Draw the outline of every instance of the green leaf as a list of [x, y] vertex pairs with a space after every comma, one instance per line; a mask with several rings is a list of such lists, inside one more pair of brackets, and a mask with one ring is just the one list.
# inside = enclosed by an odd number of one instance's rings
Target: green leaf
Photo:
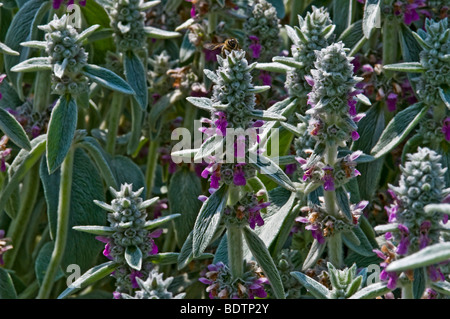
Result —
[[346, 297], [348, 298], [358, 291], [362, 283], [363, 277], [363, 276], [358, 276], [351, 282], [346, 291]]
[[282, 0], [267, 0], [267, 2], [271, 3], [275, 8], [277, 12], [277, 16], [279, 19], [283, 19], [285, 16], [285, 10], [284, 1]]
[[193, 259], [193, 231], [191, 231], [185, 241], [180, 251], [177, 261], [178, 266], [178, 270], [180, 270], [189, 264]]
[[356, 293], [349, 297], [349, 299], [373, 299], [377, 297], [385, 294], [391, 291], [387, 286], [387, 282], [379, 282], [374, 284], [373, 284], [362, 289], [356, 292]]
[[173, 214], [180, 214], [180, 217], [175, 220], [175, 228], [174, 228], [177, 241], [180, 246], [187, 238], [195, 223], [196, 218], [203, 203], [197, 197], [202, 194], [201, 182], [196, 173], [185, 169], [180, 169], [171, 178], [169, 183], [168, 196], [170, 212]]
[[47, 13], [51, 3], [46, 0], [31, 0], [25, 3], [15, 15], [8, 29], [5, 39], [5, 44], [13, 50], [19, 52], [21, 56], [8, 55], [4, 56], [5, 69], [9, 79], [16, 88], [18, 92], [22, 90], [16, 86], [18, 75], [10, 70], [12, 67], [27, 59], [30, 49], [20, 46], [20, 43], [31, 40], [31, 29], [35, 17], [42, 7]]
[[345, 47], [349, 48], [353, 48], [361, 39], [362, 36], [363, 38], [362, 24], [362, 20], [358, 20], [346, 28], [341, 34], [338, 39], [338, 41], [342, 41], [345, 45]]
[[438, 88], [439, 94], [442, 100], [448, 109], [450, 109], [450, 88], [448, 87], [444, 88], [440, 87]]
[[154, 27], [146, 26], [145, 28], [144, 26], [144, 31], [150, 38], [159, 39], [169, 39], [176, 38], [181, 36], [181, 34], [177, 32], [170, 31], [159, 29]]
[[326, 243], [320, 244], [315, 238], [314, 240], [309, 251], [307, 256], [304, 261], [302, 266], [302, 270], [305, 271], [309, 268], [313, 268], [318, 260], [321, 256], [326, 247]]
[[428, 105], [419, 102], [398, 113], [389, 123], [376, 144], [370, 154], [376, 158], [379, 158], [388, 153], [398, 145], [405, 138], [424, 116], [428, 110]]
[[135, 93], [128, 83], [119, 76], [113, 72], [105, 68], [94, 65], [89, 64], [82, 68], [82, 73], [93, 81], [97, 83], [102, 86], [114, 91], [120, 92], [125, 94], [134, 95]]
[[[267, 208], [267, 213], [262, 215], [264, 220], [264, 225], [256, 228], [254, 232], [259, 236], [266, 246], [270, 248], [273, 243], [278, 240], [277, 238], [285, 220], [291, 210], [297, 194], [281, 187], [277, 187], [277, 188], [270, 190], [268, 194], [269, 197], [267, 201], [271, 203]], [[251, 256], [250, 251], [244, 251], [244, 258], [249, 259]]]
[[189, 35], [190, 31], [188, 30], [185, 34], [182, 41], [180, 49], [180, 63], [184, 63], [190, 60], [194, 55], [196, 51], [196, 47], [191, 43], [189, 39]]
[[[81, 272], [85, 271], [96, 264], [97, 259], [103, 248], [104, 244], [94, 239], [93, 235], [78, 231], [72, 228], [75, 226], [84, 225], [95, 225], [104, 226], [106, 223], [106, 215], [101, 208], [94, 203], [94, 200], [105, 201], [106, 199], [101, 178], [94, 164], [82, 148], [76, 148], [74, 154], [73, 174], [70, 199], [70, 209], [68, 226], [67, 241], [63, 257], [61, 263], [61, 268], [66, 269], [69, 264], [76, 264], [80, 266]], [[57, 229], [57, 214], [59, 199], [60, 177], [60, 170], [58, 169], [49, 176], [45, 158], [41, 160], [40, 175], [44, 191], [45, 198], [47, 205], [47, 214], [51, 239], [55, 238]]]
[[265, 175], [269, 178], [274, 181], [279, 185], [293, 192], [297, 191], [296, 190], [294, 185], [288, 176], [284, 172], [281, 168], [268, 158], [262, 155], [251, 152], [249, 152], [249, 163], [257, 169], [258, 169], [259, 173]]
[[225, 138], [217, 135], [213, 135], [204, 141], [200, 148], [197, 152], [194, 157], [194, 162], [196, 162], [202, 159], [208, 159], [209, 156], [215, 153], [219, 152], [223, 152], [223, 146], [225, 139]]
[[120, 188], [119, 187], [113, 174], [106, 154], [101, 147], [97, 140], [92, 137], [87, 136], [83, 140], [76, 145], [81, 146], [89, 155], [94, 161], [102, 176], [105, 181], [106, 185], [110, 186], [116, 189]]
[[369, 39], [373, 29], [377, 27], [381, 27], [377, 24], [381, 21], [380, 15], [381, 13], [380, 4], [380, 0], [367, 0], [364, 7], [363, 24], [363, 33], [366, 38]]
[[193, 232], [193, 256], [197, 257], [201, 255], [209, 244], [217, 228], [218, 228], [222, 212], [225, 207], [228, 197], [228, 186], [224, 184], [216, 191], [203, 203], [194, 225]]
[[145, 229], [150, 230], [160, 227], [168, 222], [178, 218], [182, 215], [180, 214], [173, 214], [161, 217], [160, 217], [156, 219], [145, 222], [144, 227]]
[[422, 66], [420, 62], [402, 62], [404, 63], [400, 63], [385, 65], [384, 64], [383, 69], [393, 71], [402, 72], [421, 73], [425, 71], [424, 67]]
[[277, 113], [264, 110], [253, 110], [252, 112], [251, 110], [251, 115], [256, 118], [270, 121], [272, 120], [281, 121], [286, 121], [286, 117]]
[[77, 106], [75, 100], [71, 97], [61, 96], [58, 100], [52, 111], [48, 127], [46, 155], [47, 155], [47, 163], [50, 174], [56, 170], [62, 163], [68, 152], [70, 147], [71, 147], [77, 124]]
[[3, 43], [0, 42], [0, 52], [4, 52], [2, 53], [10, 55], [18, 56], [20, 55], [18, 51], [13, 50]]
[[[110, 28], [110, 18], [106, 10], [106, 6], [101, 4], [96, 1], [87, 1], [86, 6], [80, 6], [83, 18], [88, 26], [99, 24], [102, 28], [97, 31], [92, 37], [93, 38], [98, 34]], [[93, 64], [100, 65], [104, 63], [108, 51], [113, 52], [116, 50], [113, 38], [114, 37], [110, 36], [105, 38], [97, 40], [92, 43], [92, 49], [90, 55]], [[94, 54], [92, 59], [91, 54]]]
[[143, 198], [145, 193], [146, 195], [145, 178], [142, 170], [129, 158], [121, 155], [117, 155], [110, 160], [110, 165], [113, 175], [114, 175], [118, 185], [125, 183], [133, 184], [133, 189], [137, 190], [144, 187], [144, 191], [141, 195]]
[[51, 70], [52, 68], [49, 58], [45, 57], [36, 57], [24, 61], [18, 64], [11, 68], [12, 73], [13, 72], [32, 72], [46, 70]]
[[447, 295], [450, 295], [450, 283], [447, 281], [437, 281], [439, 282], [435, 282], [431, 283], [431, 288], [435, 290], [440, 293]]
[[[54, 242], [47, 242], [40, 250], [35, 262], [35, 268], [36, 278], [38, 282], [39, 286], [41, 285], [46, 273], [54, 248]], [[64, 277], [64, 273], [59, 266], [56, 275], [54, 279], [55, 282], [60, 279]]]
[[336, 27], [335, 28], [335, 32], [336, 36], [338, 36], [348, 27], [349, 19], [349, 15], [351, 15], [351, 2], [353, 1], [333, 1], [333, 7], [332, 5], [333, 13], [333, 23]]
[[143, 110], [147, 110], [148, 100], [147, 77], [143, 64], [139, 58], [134, 52], [130, 50], [124, 54], [124, 70], [126, 78], [135, 93], [135, 98]]
[[202, 97], [190, 97], [186, 98], [186, 100], [195, 106], [201, 109], [208, 111], [214, 111], [214, 110], [211, 98]]
[[142, 129], [144, 113], [139, 104], [135, 99], [131, 99], [130, 103], [131, 111], [131, 120], [132, 124], [130, 138], [129, 142], [127, 146], [127, 154], [131, 155], [135, 153], [139, 146], [141, 142], [144, 138], [141, 139], [142, 133]]
[[287, 57], [277, 56], [272, 58], [273, 62], [277, 62], [286, 65], [286, 66], [298, 69], [302, 69], [304, 67], [303, 63], [299, 62], [295, 60], [291, 57]]
[[130, 267], [138, 271], [140, 271], [142, 267], [142, 263], [143, 255], [141, 250], [136, 246], [132, 245], [133, 246], [127, 246], [125, 252], [124, 256], [127, 263]]
[[315, 298], [320, 299], [329, 299], [330, 297], [330, 293], [328, 289], [323, 285], [312, 278], [300, 272], [296, 271], [290, 273], [293, 277], [299, 281]]
[[96, 235], [103, 236], [110, 236], [116, 232], [116, 229], [111, 227], [105, 226], [74, 226], [73, 229], [79, 231]]
[[274, 296], [278, 299], [285, 299], [285, 294], [283, 284], [280, 275], [276, 266], [266, 246], [260, 237], [248, 227], [244, 227], [243, 232], [244, 238], [253, 256], [260, 266], [268, 279], [273, 290]]
[[[215, 264], [219, 262], [221, 262], [227, 265], [228, 263], [228, 244], [227, 233], [224, 233], [216, 250], [214, 256], [213, 263]], [[245, 249], [246, 245], [244, 245]]]
[[[29, 151], [22, 149], [11, 164], [8, 170], [9, 180], [5, 179], [2, 187], [2, 191], [0, 195], [0, 207], [5, 207], [9, 199], [14, 192], [18, 190], [18, 186], [27, 173], [35, 164], [41, 157], [41, 155], [45, 152], [46, 140], [46, 135], [41, 135], [33, 140], [31, 143], [31, 151]], [[5, 210], [9, 216], [9, 217], [13, 218], [7, 210]]]
[[345, 232], [342, 233], [343, 237], [343, 240], [346, 246], [350, 248], [350, 249], [363, 256], [369, 257], [374, 255], [373, 251], [373, 248], [364, 232], [363, 232], [359, 226], [354, 226], [356, 227], [353, 227], [352, 231], [356, 238], [359, 240], [360, 244], [358, 245], [353, 241], [352, 241], [350, 237], [351, 235]]
[[86, 29], [77, 36], [77, 42], [81, 42], [86, 39], [97, 30], [100, 26], [99, 24], [95, 24]]
[[414, 270], [414, 280], [412, 284], [413, 286], [413, 293], [414, 299], [421, 299], [425, 290], [427, 283], [427, 276], [425, 268], [418, 268]]
[[344, 187], [340, 187], [336, 189], [337, 204], [341, 211], [347, 219], [348, 221], [352, 222], [353, 218], [352, 213], [350, 207], [349, 198], [346, 191]]
[[254, 86], [253, 88], [249, 89], [247, 89], [247, 92], [254, 93], [261, 93], [266, 91], [270, 89], [272, 87], [270, 86], [267, 85], [263, 86]]
[[14, 116], [4, 109], [0, 108], [0, 129], [3, 133], [9, 137], [11, 141], [21, 148], [28, 150], [31, 150], [31, 145], [29, 140], [23, 128], [17, 121]]
[[13, 283], [10, 275], [5, 269], [1, 268], [0, 269], [0, 299], [17, 299], [17, 294]]
[[285, 73], [292, 68], [284, 64], [277, 62], [270, 62], [268, 63], [257, 63], [255, 68], [260, 70], [277, 73]]
[[445, 214], [450, 215], [450, 204], [446, 204], [442, 203], [443, 204], [429, 204], [424, 207], [424, 209], [425, 213], [430, 214], [434, 212], [440, 212]]
[[65, 290], [58, 296], [58, 299], [62, 299], [70, 295], [78, 290], [86, 287], [93, 284], [103, 278], [107, 276], [116, 270], [120, 266], [113, 261], [109, 261], [102, 264], [94, 267], [90, 269], [74, 282]]
[[450, 259], [450, 242], [443, 242], [441, 243], [435, 244], [427, 247], [417, 252], [403, 258], [395, 261], [388, 265], [386, 269], [388, 271], [403, 271], [411, 269], [414, 269], [431, 265]]

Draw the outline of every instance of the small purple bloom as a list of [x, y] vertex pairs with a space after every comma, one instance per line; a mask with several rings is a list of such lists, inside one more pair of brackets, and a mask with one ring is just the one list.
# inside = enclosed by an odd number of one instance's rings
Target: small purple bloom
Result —
[[408, 252], [408, 248], [410, 244], [410, 241], [408, 236], [409, 234], [409, 230], [405, 225], [401, 224], [398, 225], [398, 229], [400, 232], [401, 238], [399, 244], [397, 248], [396, 253], [400, 255], [404, 255]]
[[249, 38], [252, 42], [249, 46], [249, 48], [252, 52], [252, 58], [257, 59], [260, 57], [261, 51], [262, 48], [260, 43], [259, 42], [259, 38], [256, 36], [251, 35]]
[[386, 99], [386, 101], [387, 107], [389, 112], [394, 112], [396, 109], [396, 107], [398, 99], [398, 95], [392, 92], [390, 93], [389, 93]]
[[355, 141], [359, 139], [360, 137], [360, 136], [357, 131], [352, 131], [351, 133], [351, 137], [353, 141]]
[[327, 191], [334, 191], [335, 189], [334, 179], [333, 174], [333, 168], [329, 166], [327, 166], [323, 168], [323, 169], [325, 173], [323, 178], [324, 184], [324, 190]]
[[139, 271], [132, 269], [131, 271], [130, 278], [133, 290], [139, 288], [139, 286], [137, 282], [136, 278], [142, 278], [143, 276], [143, 274]]
[[219, 117], [218, 118], [214, 123], [216, 127], [216, 133], [220, 136], [225, 136], [226, 134], [226, 129], [228, 124], [225, 113], [221, 111], [217, 112], [214, 114]]
[[271, 86], [272, 84], [272, 78], [268, 72], [261, 70], [260, 73], [259, 78], [262, 82], [263, 85], [266, 85]]
[[314, 82], [315, 84], [313, 77], [309, 75], [305, 75], [304, 77], [306, 81], [310, 86], [314, 86]]
[[246, 180], [244, 172], [240, 164], [235, 165], [237, 166], [234, 172], [233, 179], [233, 183], [237, 186], [245, 186], [246, 184]]
[[450, 142], [450, 117], [446, 117], [443, 122], [442, 131], [442, 132], [445, 136], [446, 141], [449, 142]]

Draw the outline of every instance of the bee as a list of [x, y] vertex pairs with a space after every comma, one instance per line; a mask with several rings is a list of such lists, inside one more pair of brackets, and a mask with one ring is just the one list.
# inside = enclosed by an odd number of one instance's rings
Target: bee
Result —
[[234, 38], [231, 38], [226, 40], [222, 43], [208, 43], [204, 45], [204, 48], [208, 50], [215, 50], [221, 48], [221, 52], [222, 56], [225, 56], [225, 50], [230, 51], [235, 50], [239, 50], [240, 48], [238, 40]]

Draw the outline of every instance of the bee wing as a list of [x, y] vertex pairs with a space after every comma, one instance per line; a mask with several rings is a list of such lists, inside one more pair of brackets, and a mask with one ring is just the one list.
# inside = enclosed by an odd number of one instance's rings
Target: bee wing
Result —
[[211, 43], [207, 43], [203, 45], [204, 48], [208, 50], [215, 50], [223, 46], [223, 44]]

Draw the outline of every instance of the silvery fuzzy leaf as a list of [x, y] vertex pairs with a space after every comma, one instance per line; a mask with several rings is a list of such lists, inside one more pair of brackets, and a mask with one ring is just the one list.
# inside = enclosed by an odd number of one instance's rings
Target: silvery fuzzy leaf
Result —
[[298, 44], [299, 41], [300, 43], [300, 39], [295, 30], [291, 26], [287, 25], [285, 25], [286, 31], [288, 36], [292, 41], [294, 44]]
[[258, 119], [267, 120], [273, 120], [282, 121], [286, 121], [286, 117], [277, 113], [264, 110], [252, 110], [251, 113], [252, 116]]
[[363, 31], [365, 38], [369, 39], [373, 29], [380, 26], [376, 25], [380, 22], [381, 17], [380, 0], [367, 0], [365, 3], [364, 9], [363, 20]]
[[278, 56], [280, 57], [273, 57], [272, 61], [274, 62], [278, 62], [287, 66], [292, 67], [298, 69], [302, 69], [304, 66], [304, 64], [295, 60], [291, 57], [284, 57]]
[[147, 26], [143, 28], [148, 37], [154, 38], [157, 39], [167, 39], [176, 38], [181, 36], [181, 34], [177, 32], [163, 30], [156, 28]]
[[[2, 52], [6, 54], [16, 56], [20, 55], [19, 52], [16, 51], [10, 48], [6, 45], [4, 43], [0, 42], [0, 52]], [[22, 43], [21, 44], [22, 46]]]
[[292, 68], [284, 64], [276, 62], [271, 62], [267, 63], [257, 63], [255, 67], [257, 69], [270, 72], [281, 73], [285, 73]]
[[139, 9], [142, 11], [145, 11], [150, 9], [156, 6], [162, 2], [158, 0], [154, 0], [156, 1], [152, 1], [144, 2], [139, 5]]
[[191, 18], [187, 20], [182, 23], [182, 24], [175, 28], [175, 31], [180, 31], [186, 29], [190, 28], [188, 27], [195, 23], [195, 20], [192, 18]]
[[93, 25], [86, 29], [81, 33], [77, 35], [76, 40], [77, 42], [81, 42], [87, 38], [97, 30], [100, 26], [101, 25], [95, 24], [97, 25]]
[[[425, 50], [429, 50], [433, 48], [427, 44], [424, 40], [418, 33], [414, 32], [412, 32], [412, 36], [416, 39], [417, 43]], [[423, 31], [422, 29], [421, 31]]]
[[110, 236], [116, 232], [116, 229], [111, 227], [105, 226], [74, 226], [73, 229], [75, 230], [84, 232], [101, 236]]
[[131, 246], [127, 246], [125, 252], [124, 256], [127, 263], [130, 267], [138, 271], [140, 271], [142, 267], [143, 256], [142, 252], [139, 247], [133, 245]]
[[12, 73], [13, 72], [31, 72], [43, 70], [51, 70], [52, 68], [49, 57], [35, 57], [37, 58], [32, 58], [24, 61], [18, 64], [11, 68]]
[[270, 86], [255, 86], [255, 87], [248, 89], [247, 92], [252, 93], [261, 93], [266, 91], [270, 89], [272, 87]]
[[199, 108], [204, 110], [213, 112], [214, 110], [212, 103], [212, 101], [210, 98], [202, 97], [187, 97], [186, 100], [195, 106]]
[[204, 69], [203, 71], [206, 76], [212, 81], [215, 83], [218, 83], [219, 81], [219, 79], [217, 75], [214, 71], [208, 69]]
[[450, 204], [446, 204], [442, 203], [443, 204], [430, 204], [425, 206], [424, 209], [425, 213], [430, 214], [428, 213], [437, 212], [435, 211], [440, 212], [445, 214], [450, 215]]
[[374, 227], [374, 229], [378, 234], [387, 233], [385, 232], [390, 232], [398, 230], [398, 223], [390, 223], [388, 224], [382, 225], [378, 225]]
[[386, 65], [383, 66], [383, 69], [391, 71], [404, 72], [418, 73], [422, 73], [426, 71], [425, 70], [423, 66], [422, 66], [420, 62], [405, 62], [401, 63], [398, 63]]
[[300, 272], [296, 271], [295, 272], [291, 272], [291, 275], [299, 281], [312, 295], [318, 299], [329, 299], [330, 297], [330, 291], [323, 285], [312, 278]]
[[322, 244], [320, 244], [315, 238], [308, 253], [308, 254], [303, 263], [302, 267], [302, 271], [306, 271], [309, 268], [313, 268], [321, 256], [326, 247], [326, 242]]
[[68, 62], [68, 58], [65, 58], [62, 63], [63, 64], [58, 63], [58, 62], [54, 64], [54, 69], [53, 71], [55, 76], [61, 79], [64, 74], [66, 67], [67, 69]]
[[[301, 41], [305, 44], [306, 44], [310, 41], [308, 37], [303, 33], [299, 27], [295, 26], [294, 28], [297, 35], [300, 40]], [[302, 20], [300, 20], [300, 18], [299, 17], [299, 21], [301, 21], [303, 20], [303, 17]]]
[[194, 157], [194, 161], [198, 161], [202, 159], [208, 159], [208, 157], [218, 152], [220, 153], [223, 152], [223, 147], [225, 140], [225, 138], [217, 135], [213, 135], [203, 142], [203, 143], [198, 151], [195, 155]]
[[442, 100], [448, 109], [450, 110], [450, 90], [447, 86], [447, 88], [438, 87], [439, 94]]
[[440, 293], [447, 295], [450, 295], [450, 283], [447, 281], [440, 281], [436, 282], [432, 282], [430, 287]]
[[395, 261], [390, 264], [386, 269], [388, 271], [403, 271], [431, 265], [450, 259], [450, 242], [443, 242], [441, 243], [435, 244], [427, 247], [417, 252], [403, 258]]
[[369, 101], [368, 97], [363, 94], [357, 94], [356, 96], [357, 100], [366, 105], [370, 106], [372, 104], [370, 100]]
[[171, 215], [160, 217], [156, 219], [148, 221], [145, 222], [144, 227], [145, 229], [150, 230], [160, 227], [166, 223], [171, 221], [175, 219], [176, 218], [181, 216], [181, 214], [171, 214]]
[[391, 291], [387, 286], [387, 282], [379, 282], [374, 284], [373, 284], [362, 289], [356, 292], [356, 293], [349, 297], [349, 299], [373, 299], [377, 297], [385, 294]]
[[122, 34], [124, 34], [128, 33], [131, 29], [131, 23], [127, 23], [125, 24], [121, 21], [119, 21], [117, 25], [118, 28]]

